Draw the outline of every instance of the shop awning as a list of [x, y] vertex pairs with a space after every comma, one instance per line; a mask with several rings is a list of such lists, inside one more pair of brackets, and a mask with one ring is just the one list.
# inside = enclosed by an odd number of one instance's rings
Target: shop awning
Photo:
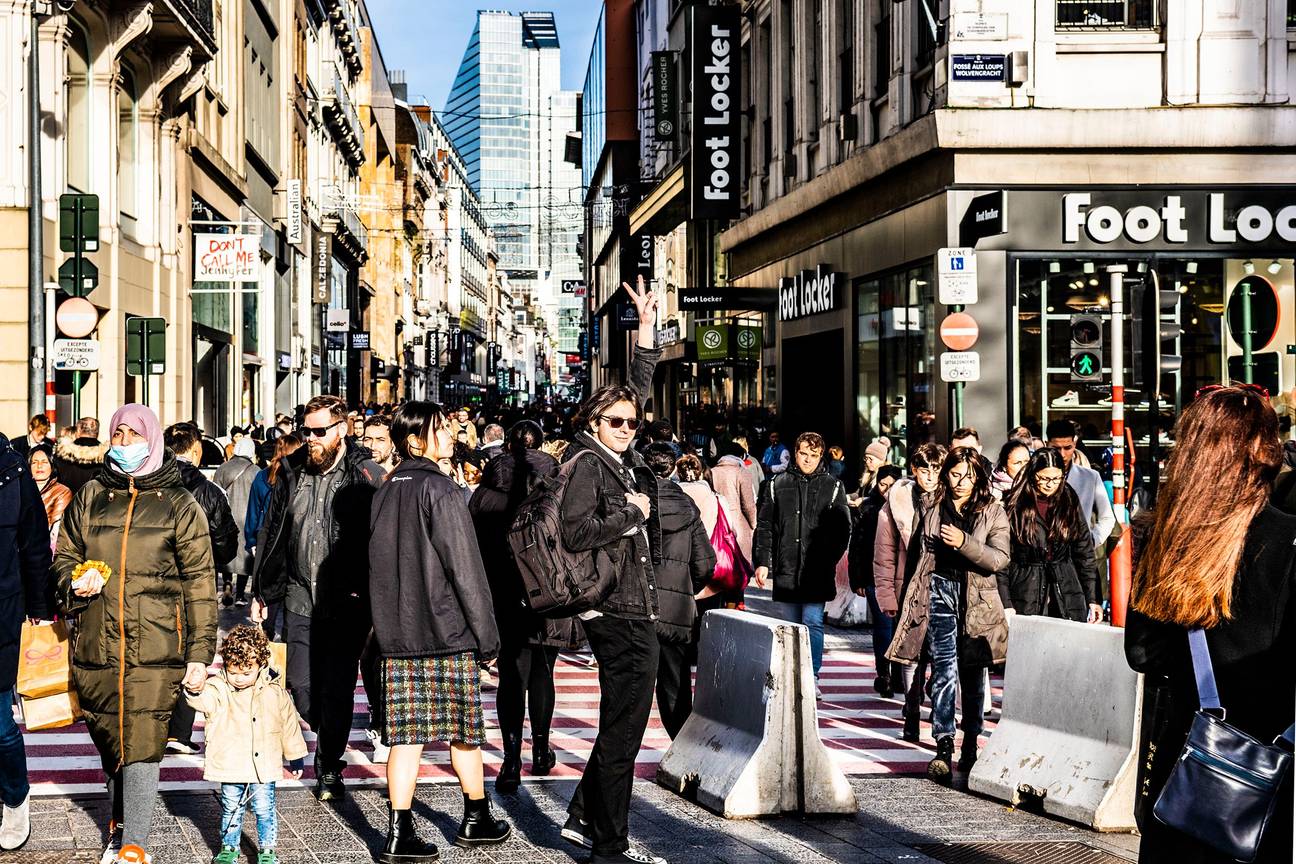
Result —
[[631, 212], [629, 218], [630, 234], [650, 233], [656, 235], [665, 234], [685, 220], [687, 216], [688, 201], [685, 192], [685, 167], [683, 162], [657, 184]]

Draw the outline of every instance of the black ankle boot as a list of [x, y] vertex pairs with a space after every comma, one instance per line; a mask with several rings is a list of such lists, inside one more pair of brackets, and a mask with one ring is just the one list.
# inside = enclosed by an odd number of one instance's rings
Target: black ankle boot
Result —
[[407, 809], [401, 810], [390, 809], [388, 835], [382, 852], [377, 857], [379, 864], [422, 864], [439, 861], [439, 852], [435, 845], [421, 841], [415, 833], [411, 811]]
[[917, 743], [920, 739], [920, 721], [919, 716], [916, 712], [912, 714], [905, 713], [904, 718], [904, 724], [901, 739], [908, 742]]
[[504, 734], [503, 747], [504, 757], [495, 782], [497, 792], [501, 794], [510, 794], [516, 791], [520, 784], [521, 764], [521, 733], [509, 733]]
[[974, 767], [977, 761], [978, 756], [977, 751], [977, 742], [975, 737], [969, 739], [965, 737], [960, 749], [960, 756], [957, 764], [958, 770], [962, 773], [969, 773]]
[[954, 748], [954, 738], [950, 736], [942, 736], [937, 741], [936, 755], [929, 763], [927, 769], [927, 775], [930, 780], [948, 787], [952, 781], [952, 769], [951, 765]]
[[556, 764], [556, 755], [549, 746], [549, 733], [534, 733], [532, 737], [532, 752], [533, 760], [530, 772], [535, 776], [547, 776]]
[[472, 800], [464, 793], [464, 816], [453, 844], [463, 848], [492, 845], [503, 843], [511, 836], [512, 828], [509, 822], [494, 818], [490, 808], [489, 798], [485, 796], [480, 799]]

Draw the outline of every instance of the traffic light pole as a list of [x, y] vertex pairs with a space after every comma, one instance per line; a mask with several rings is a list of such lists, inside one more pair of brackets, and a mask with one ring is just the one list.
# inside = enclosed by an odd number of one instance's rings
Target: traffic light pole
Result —
[[39, 89], [39, 19], [33, 2], [30, 17], [28, 72], [28, 160], [29, 238], [28, 311], [30, 359], [28, 374], [28, 417], [45, 413], [46, 366], [49, 361], [45, 351], [45, 309], [43, 263], [43, 229], [41, 207], [40, 112]]
[[[1127, 265], [1108, 265], [1111, 321], [1111, 389], [1112, 417], [1111, 434], [1113, 505], [1116, 519], [1121, 526], [1129, 525], [1126, 492], [1125, 450], [1126, 446], [1124, 396], [1124, 316], [1124, 277], [1128, 270]], [[1114, 625], [1124, 626], [1130, 590], [1132, 570], [1130, 531], [1124, 530], [1115, 551], [1109, 561], [1111, 618]]]
[[1241, 284], [1242, 340], [1242, 350], [1243, 382], [1249, 384], [1254, 383], [1254, 378], [1252, 310], [1252, 290], [1248, 280], [1243, 280]]

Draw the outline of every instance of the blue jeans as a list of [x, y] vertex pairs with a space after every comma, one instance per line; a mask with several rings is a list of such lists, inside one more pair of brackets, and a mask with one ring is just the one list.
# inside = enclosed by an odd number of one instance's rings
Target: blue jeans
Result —
[[258, 837], [258, 851], [274, 850], [277, 840], [277, 820], [275, 806], [275, 783], [256, 784], [221, 783], [220, 798], [222, 809], [221, 829], [222, 845], [239, 848], [244, 812], [249, 802], [256, 817]]
[[869, 586], [866, 590], [866, 598], [873, 623], [872, 630], [873, 651], [877, 676], [892, 679], [894, 689], [901, 689], [899, 680], [892, 675], [894, 670], [891, 663], [885, 656], [894, 635], [895, 619], [881, 611], [877, 603], [875, 588]]
[[822, 664], [824, 644], [824, 625], [825, 603], [800, 604], [776, 602], [773, 606], [777, 615], [784, 620], [805, 625], [809, 631], [809, 639], [812, 657], [814, 676], [818, 680]]
[[28, 797], [29, 789], [26, 758], [23, 737], [14, 719], [13, 706], [15, 691], [13, 687], [0, 692], [0, 800], [6, 806], [17, 807]]
[[958, 661], [961, 635], [962, 587], [959, 582], [933, 573], [931, 579], [927, 642], [931, 654], [932, 670], [933, 734], [936, 739], [955, 736], [955, 692], [961, 685], [963, 702], [962, 723], [965, 746], [977, 739], [983, 728], [983, 708], [985, 681], [982, 666], [964, 666]]

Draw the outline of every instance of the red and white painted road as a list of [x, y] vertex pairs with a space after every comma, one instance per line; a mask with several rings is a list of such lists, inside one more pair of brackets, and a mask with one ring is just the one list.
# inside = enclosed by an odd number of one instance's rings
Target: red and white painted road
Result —
[[[932, 753], [929, 727], [924, 721], [921, 746], [901, 741], [901, 698], [883, 699], [873, 690], [874, 662], [869, 651], [829, 651], [820, 677], [824, 698], [818, 705], [818, 725], [821, 739], [844, 771], [850, 775], [922, 774]], [[557, 700], [551, 739], [559, 763], [548, 777], [555, 779], [579, 777], [589, 754], [597, 729], [599, 690], [596, 670], [587, 664], [588, 655], [561, 655], [556, 671]], [[24, 733], [33, 794], [46, 796], [103, 793], [105, 789], [99, 757], [82, 723], [61, 729]], [[357, 685], [354, 727], [346, 757], [350, 764], [345, 774], [347, 784], [380, 785], [385, 782], [385, 766], [372, 763], [372, 748], [362, 731], [367, 720], [367, 703], [363, 688]], [[202, 778], [202, 752], [194, 755], [167, 755], [160, 770], [163, 790], [194, 790], [213, 787]], [[654, 710], [638, 759], [637, 774], [643, 778], [654, 778], [656, 766], [671, 743]], [[494, 776], [502, 757], [495, 711], [495, 688], [488, 685], [482, 692], [489, 738], [484, 750], [487, 775]], [[425, 750], [420, 782], [454, 782], [447, 745], [437, 743]], [[283, 780], [281, 789], [313, 784], [309, 758], [305, 775], [301, 781]], [[1002, 680], [992, 681], [996, 710], [1000, 700]], [[524, 743], [524, 780], [529, 779], [530, 754]], [[203, 741], [201, 715], [194, 736], [195, 744]], [[309, 747], [314, 750], [314, 734], [304, 733]], [[986, 735], [993, 729], [993, 721], [987, 720]]]

